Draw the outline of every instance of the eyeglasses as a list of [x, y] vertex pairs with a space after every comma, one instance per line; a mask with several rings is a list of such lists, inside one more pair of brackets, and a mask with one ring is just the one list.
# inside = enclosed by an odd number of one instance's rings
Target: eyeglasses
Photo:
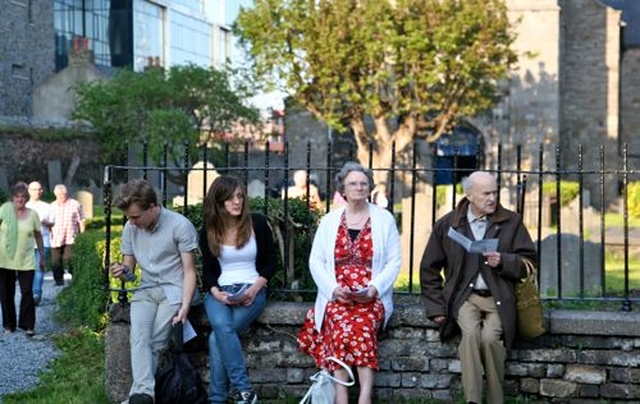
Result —
[[359, 182], [347, 182], [345, 185], [352, 188], [361, 187], [367, 187], [369, 186], [369, 182], [363, 181]]

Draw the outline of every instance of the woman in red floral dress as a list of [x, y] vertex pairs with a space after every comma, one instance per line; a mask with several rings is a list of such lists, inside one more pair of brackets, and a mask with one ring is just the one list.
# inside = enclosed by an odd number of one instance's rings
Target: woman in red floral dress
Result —
[[[337, 188], [347, 201], [347, 205], [328, 214], [322, 219], [315, 236], [309, 261], [310, 271], [319, 290], [314, 307], [309, 312], [298, 337], [301, 350], [312, 356], [318, 366], [333, 371], [335, 376], [343, 381], [347, 379], [347, 373], [327, 357], [335, 357], [357, 369], [360, 386], [359, 404], [371, 403], [374, 373], [378, 366], [378, 347], [377, 334], [380, 327], [385, 325], [393, 310], [392, 300], [393, 284], [399, 271], [401, 259], [398, 231], [393, 216], [387, 211], [366, 201], [373, 183], [371, 172], [358, 164], [350, 162], [346, 164], [336, 177]], [[336, 400], [338, 404], [348, 403], [348, 392], [346, 387], [336, 383]]]

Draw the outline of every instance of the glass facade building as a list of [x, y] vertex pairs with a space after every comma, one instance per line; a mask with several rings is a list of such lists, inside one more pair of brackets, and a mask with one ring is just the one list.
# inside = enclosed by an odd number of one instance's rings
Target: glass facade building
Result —
[[152, 60], [164, 66], [179, 65], [190, 63], [206, 66], [222, 63], [229, 55], [231, 37], [229, 28], [224, 24], [213, 20], [212, 15], [225, 15], [225, 1], [193, 0], [54, 0], [55, 58], [56, 72], [67, 66], [69, 53], [73, 51], [74, 46], [82, 46], [76, 38], [86, 38], [87, 47], [93, 54], [96, 65], [112, 67], [132, 67], [137, 71], [143, 70]]

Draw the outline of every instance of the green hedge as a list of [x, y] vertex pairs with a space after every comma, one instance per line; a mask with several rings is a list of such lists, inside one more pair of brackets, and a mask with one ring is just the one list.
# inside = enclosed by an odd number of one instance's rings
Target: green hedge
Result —
[[73, 327], [86, 326], [95, 331], [101, 330], [106, 326], [108, 319], [106, 315], [108, 299], [104, 289], [104, 276], [101, 250], [99, 246], [104, 246], [104, 230], [89, 229], [76, 238], [74, 245], [73, 270], [73, 281], [70, 286], [63, 289], [58, 296], [59, 309], [56, 314], [57, 319]]
[[[579, 195], [579, 183], [575, 181], [570, 181], [560, 180], [560, 190], [559, 201], [561, 206], [566, 206]], [[552, 181], [550, 182], [544, 182], [542, 185], [542, 191], [544, 196], [557, 198], [557, 182]]]

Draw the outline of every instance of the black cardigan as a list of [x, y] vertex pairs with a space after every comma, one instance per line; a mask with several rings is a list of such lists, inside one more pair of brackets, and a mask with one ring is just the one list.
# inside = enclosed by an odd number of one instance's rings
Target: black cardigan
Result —
[[[273, 276], [276, 266], [277, 258], [273, 235], [271, 229], [268, 224], [266, 217], [260, 214], [252, 213], [252, 225], [256, 239], [257, 246], [256, 267], [258, 274], [268, 280]], [[199, 238], [202, 257], [202, 266], [203, 286], [208, 293], [213, 286], [219, 286], [218, 281], [221, 274], [221, 268], [218, 258], [213, 255], [209, 247], [207, 233], [204, 224]]]

